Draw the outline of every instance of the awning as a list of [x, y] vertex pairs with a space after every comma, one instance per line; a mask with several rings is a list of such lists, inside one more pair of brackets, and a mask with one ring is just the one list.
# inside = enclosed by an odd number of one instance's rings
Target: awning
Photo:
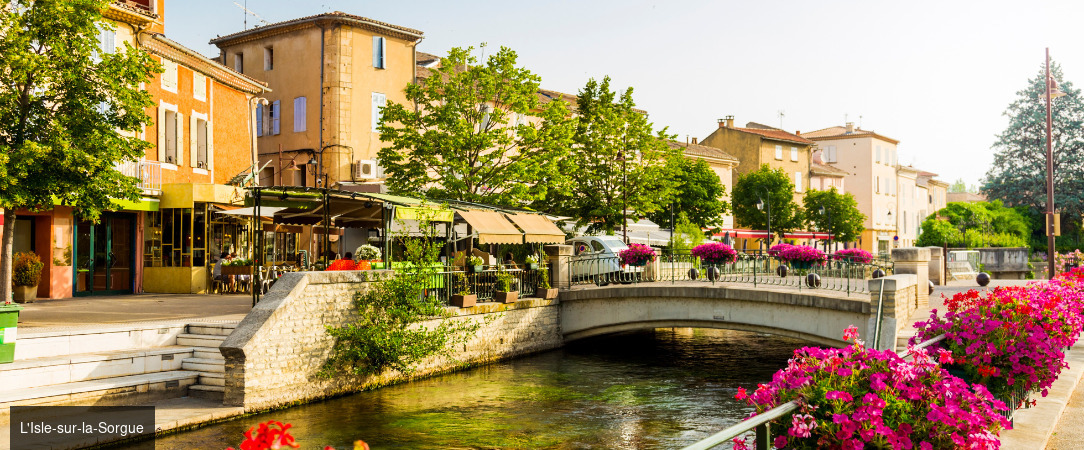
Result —
[[[255, 207], [245, 207], [243, 208], [238, 208], [218, 211], [214, 211], [218, 214], [248, 216], [252, 216], [254, 212]], [[261, 207], [259, 212], [261, 216], [271, 217], [276, 213], [287, 208], [281, 207]]]
[[516, 244], [523, 243], [523, 234], [510, 222], [500, 213], [492, 211], [458, 211], [457, 214], [463, 218], [473, 229], [474, 233], [477, 237], [480, 244]]
[[526, 243], [563, 243], [566, 238], [564, 232], [544, 216], [535, 214], [508, 214], [507, 217], [511, 219], [523, 231]]
[[435, 205], [432, 207], [428, 207], [422, 206], [418, 207], [398, 206], [395, 209], [395, 218], [405, 220], [420, 220], [424, 219], [433, 222], [453, 222], [453, 212], [448, 209], [442, 209]]

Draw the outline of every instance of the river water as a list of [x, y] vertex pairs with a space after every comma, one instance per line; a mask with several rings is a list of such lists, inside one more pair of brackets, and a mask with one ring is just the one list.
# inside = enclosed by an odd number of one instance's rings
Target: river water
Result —
[[699, 329], [661, 329], [613, 335], [574, 342], [564, 348], [482, 367], [320, 402], [244, 418], [158, 439], [157, 449], [222, 449], [240, 444], [244, 430], [269, 419], [292, 423], [291, 432], [303, 449], [331, 447], [350, 450], [353, 440], [364, 440], [375, 449], [550, 448], [680, 448], [744, 419], [752, 409], [733, 399], [737, 387], [754, 388], [784, 366], [795, 349], [805, 345], [802, 341], [755, 333]]

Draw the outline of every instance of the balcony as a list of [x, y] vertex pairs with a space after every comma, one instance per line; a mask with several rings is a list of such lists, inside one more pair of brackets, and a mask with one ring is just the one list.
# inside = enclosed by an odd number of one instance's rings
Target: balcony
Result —
[[161, 195], [162, 182], [161, 181], [161, 164], [157, 161], [129, 161], [116, 164], [117, 170], [124, 175], [139, 179], [137, 186], [142, 190], [144, 195], [155, 196]]

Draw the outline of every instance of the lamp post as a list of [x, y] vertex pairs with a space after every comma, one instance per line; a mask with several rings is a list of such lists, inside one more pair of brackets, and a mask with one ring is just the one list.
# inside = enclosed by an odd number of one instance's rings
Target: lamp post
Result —
[[254, 185], [259, 185], [259, 180], [257, 172], [256, 173], [258, 163], [257, 138], [259, 131], [257, 128], [257, 105], [267, 106], [269, 102], [266, 98], [258, 97], [253, 97], [250, 99], [251, 105], [250, 109], [252, 129], [250, 147], [252, 164], [251, 169], [251, 175]]
[[821, 206], [819, 211], [822, 216], [826, 216], [828, 223], [828, 237], [825, 248], [826, 252], [830, 252], [830, 246], [833, 240], [832, 227], [832, 222], [831, 211], [823, 206]]
[[1045, 99], [1046, 115], [1046, 189], [1047, 193], [1046, 226], [1048, 241], [1047, 261], [1048, 265], [1048, 278], [1053, 279], [1055, 275], [1055, 239], [1053, 227], [1054, 207], [1054, 196], [1052, 144], [1052, 126], [1051, 107], [1052, 99], [1066, 95], [1058, 87], [1055, 81], [1051, 78], [1049, 48], [1046, 48], [1046, 57], [1043, 98]]
[[[892, 223], [893, 215], [892, 211], [890, 208], [887, 213], [887, 221], [888, 223]], [[894, 244], [890, 242], [889, 249], [889, 255], [891, 252], [892, 247], [893, 249]]]
[[626, 245], [629, 243], [627, 231], [627, 174], [626, 153], [623, 151], [619, 151], [617, 155], [618, 160], [622, 162], [622, 184], [623, 206], [623, 223], [622, 221], [623, 229], [623, 240]]
[[[770, 245], [772, 240], [771, 223], [770, 196], [768, 190], [763, 186], [757, 186], [765, 192], [765, 196], [763, 197], [758, 196], [758, 201], [756, 205], [758, 210], [766, 211], [767, 215], [767, 240], [766, 250], [770, 250]], [[767, 198], [767, 201], [764, 199]]]

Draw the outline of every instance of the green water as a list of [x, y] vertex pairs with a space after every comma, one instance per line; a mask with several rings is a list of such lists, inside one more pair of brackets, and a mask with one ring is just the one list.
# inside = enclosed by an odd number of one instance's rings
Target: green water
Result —
[[650, 332], [619, 334], [577, 342], [561, 349], [465, 371], [245, 418], [158, 439], [157, 449], [222, 449], [240, 444], [242, 432], [262, 421], [277, 420], [294, 424], [291, 432], [303, 449], [321, 449], [327, 445], [349, 450], [354, 440], [363, 439], [375, 449], [571, 448], [680, 448], [746, 418], [751, 409], [732, 399], [737, 387], [751, 388], [768, 380], [804, 342], [767, 335], [719, 330], [661, 329]]

